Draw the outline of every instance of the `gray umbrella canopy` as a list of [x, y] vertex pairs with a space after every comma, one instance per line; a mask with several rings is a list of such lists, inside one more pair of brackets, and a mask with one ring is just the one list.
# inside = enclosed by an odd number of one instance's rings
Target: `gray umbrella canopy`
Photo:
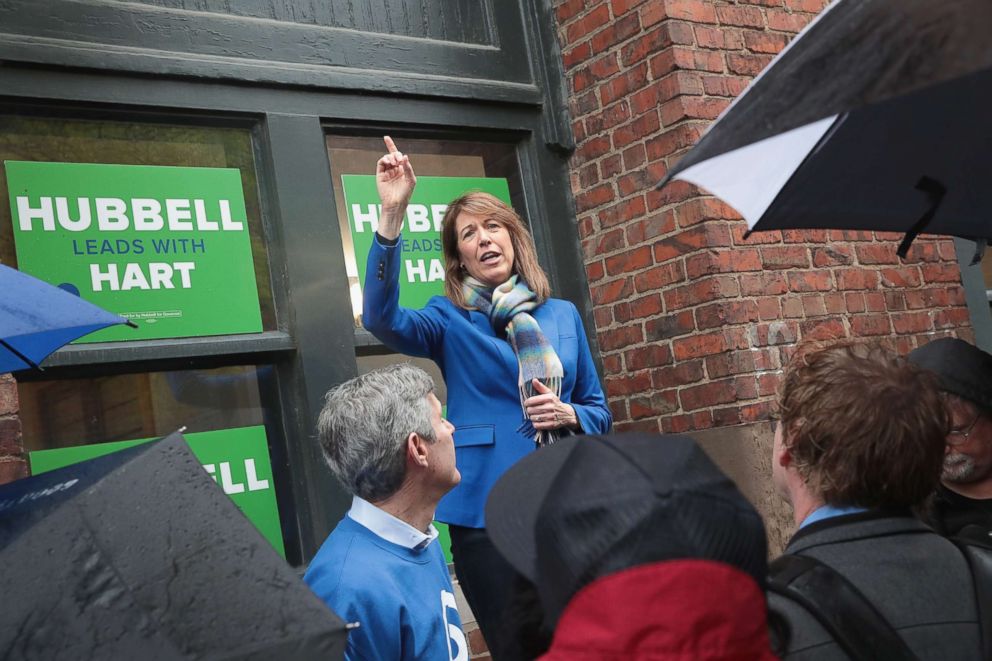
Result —
[[10, 658], [33, 659], [73, 658], [198, 659], [341, 659], [346, 641], [345, 626], [302, 582], [202, 468], [178, 432], [166, 438], [0, 487], [0, 561], [6, 569], [0, 575], [0, 594], [4, 595], [4, 614], [0, 621], [0, 646]]
[[992, 3], [985, 0], [836, 0], [761, 73], [745, 92], [721, 116], [693, 149], [672, 169], [665, 181], [680, 179], [697, 184], [724, 199], [744, 216], [752, 230], [799, 228], [879, 230], [905, 233], [910, 241], [919, 231], [976, 238], [992, 238], [992, 196], [984, 195], [984, 177], [992, 165], [992, 131], [987, 131], [985, 115], [992, 98]]

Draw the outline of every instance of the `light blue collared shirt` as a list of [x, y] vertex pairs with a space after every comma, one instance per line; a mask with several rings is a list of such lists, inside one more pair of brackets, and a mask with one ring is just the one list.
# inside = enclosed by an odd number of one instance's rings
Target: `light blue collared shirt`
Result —
[[420, 550], [426, 547], [438, 537], [438, 532], [434, 525], [430, 524], [427, 535], [407, 523], [357, 496], [353, 496], [352, 506], [348, 513], [349, 517], [378, 536], [388, 541], [409, 549]]
[[853, 506], [849, 507], [838, 507], [827, 505], [823, 505], [812, 512], [807, 516], [799, 526], [800, 529], [817, 521], [844, 515], [868, 511], [867, 508]]

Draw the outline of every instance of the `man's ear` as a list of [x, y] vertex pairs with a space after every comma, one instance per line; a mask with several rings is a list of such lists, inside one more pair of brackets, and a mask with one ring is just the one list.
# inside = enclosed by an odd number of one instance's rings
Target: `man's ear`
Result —
[[789, 446], [784, 441], [780, 447], [775, 460], [781, 467], [787, 468], [790, 466], [793, 460]]
[[407, 460], [410, 464], [424, 467], [428, 467], [428, 442], [416, 433], [410, 433], [407, 439]]
[[[785, 468], [789, 468], [793, 462], [793, 458], [791, 454], [791, 446], [794, 441], [792, 437], [793, 436], [788, 427], [783, 426], [781, 429], [782, 436], [782, 440], [775, 458], [775, 461], [781, 466]], [[784, 425], [780, 421], [779, 425]]]

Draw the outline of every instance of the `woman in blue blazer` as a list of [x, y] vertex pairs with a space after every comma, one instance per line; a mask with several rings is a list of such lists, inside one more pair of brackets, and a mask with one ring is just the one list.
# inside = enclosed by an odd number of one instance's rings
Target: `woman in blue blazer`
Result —
[[485, 193], [469, 193], [450, 203], [442, 223], [442, 242], [446, 265], [445, 296], [434, 296], [421, 311], [399, 307], [400, 229], [417, 178], [409, 161], [386, 136], [387, 154], [377, 162], [377, 184], [382, 206], [377, 232], [368, 256], [364, 294], [363, 323], [368, 330], [395, 352], [434, 359], [444, 376], [448, 391], [447, 416], [455, 426], [454, 442], [461, 483], [441, 500], [435, 519], [449, 524], [456, 574], [495, 659], [504, 647], [500, 627], [514, 573], [485, 535], [484, 506], [491, 487], [507, 468], [539, 446], [571, 433], [606, 434], [612, 422], [577, 309], [568, 301], [551, 298], [547, 278], [537, 261], [533, 240], [519, 216], [498, 199]]

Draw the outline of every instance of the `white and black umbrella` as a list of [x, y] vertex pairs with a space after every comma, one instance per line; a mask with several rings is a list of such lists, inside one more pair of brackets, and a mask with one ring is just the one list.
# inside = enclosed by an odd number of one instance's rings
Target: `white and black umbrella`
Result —
[[731, 204], [746, 220], [750, 231], [781, 229], [835, 229], [888, 231], [906, 234], [898, 252], [903, 257], [914, 237], [921, 232], [973, 238], [982, 245], [992, 234], [992, 0], [835, 0], [780, 53], [669, 173], [660, 186], [675, 178], [694, 183]]

